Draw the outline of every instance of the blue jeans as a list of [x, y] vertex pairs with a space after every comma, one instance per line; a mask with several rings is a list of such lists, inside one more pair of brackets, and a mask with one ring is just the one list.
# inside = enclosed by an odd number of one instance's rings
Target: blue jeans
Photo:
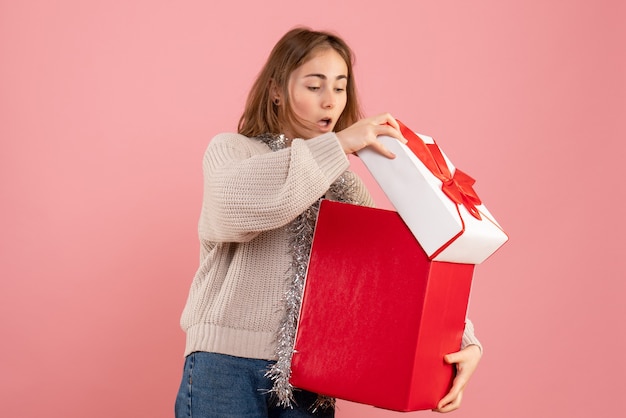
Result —
[[296, 403], [293, 408], [284, 408], [276, 405], [276, 401], [269, 392], [272, 387], [272, 380], [264, 376], [271, 361], [236, 357], [221, 354], [202, 352], [196, 352], [186, 356], [183, 376], [175, 405], [175, 414], [176, 418], [287, 418], [321, 417], [326, 418], [334, 418], [333, 408], [311, 412], [311, 407], [317, 398], [316, 393], [300, 390], [293, 390]]

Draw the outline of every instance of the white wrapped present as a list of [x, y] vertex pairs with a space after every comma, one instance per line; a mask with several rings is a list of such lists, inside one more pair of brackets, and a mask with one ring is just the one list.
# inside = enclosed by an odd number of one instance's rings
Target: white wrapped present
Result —
[[479, 264], [491, 255], [508, 240], [508, 237], [478, 197], [472, 187], [474, 180], [460, 170], [457, 170], [431, 137], [415, 133], [401, 124], [403, 136], [409, 141], [406, 145], [394, 138], [383, 136], [377, 137], [387, 148], [396, 154], [396, 159], [389, 159], [368, 148], [363, 149], [357, 153], [431, 260], [473, 264]]

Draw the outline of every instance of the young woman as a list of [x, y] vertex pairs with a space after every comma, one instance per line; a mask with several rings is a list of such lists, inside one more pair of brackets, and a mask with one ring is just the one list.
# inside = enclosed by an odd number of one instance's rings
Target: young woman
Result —
[[[203, 159], [204, 193], [199, 228], [201, 247], [200, 265], [194, 278], [180, 323], [187, 334], [183, 377], [175, 405], [176, 417], [334, 417], [332, 402], [307, 391], [292, 389], [288, 383], [291, 335], [287, 323], [296, 319], [286, 316], [285, 295], [292, 290], [292, 277], [299, 273], [294, 269], [306, 254], [307, 246], [294, 237], [310, 234], [316, 206], [322, 197], [356, 204], [373, 206], [373, 202], [363, 183], [350, 171], [347, 155], [368, 146], [391, 159], [395, 156], [377, 141], [379, 134], [405, 141], [394, 118], [388, 113], [362, 119], [352, 71], [352, 52], [346, 43], [334, 34], [297, 28], [285, 34], [274, 47], [250, 92], [237, 132], [219, 134], [210, 142]], [[438, 411], [445, 412], [459, 407], [464, 387], [481, 357], [481, 349], [468, 321], [460, 351], [447, 356], [445, 360], [456, 365], [457, 376], [450, 392], [439, 404]]]

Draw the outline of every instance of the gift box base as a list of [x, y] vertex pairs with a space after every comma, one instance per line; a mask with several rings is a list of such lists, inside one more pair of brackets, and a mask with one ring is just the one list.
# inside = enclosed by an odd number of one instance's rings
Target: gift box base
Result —
[[430, 261], [410, 231], [396, 212], [333, 202], [324, 200], [321, 205], [312, 247], [293, 355], [291, 381], [295, 387], [338, 398], [397, 411], [431, 410], [449, 390], [454, 374], [452, 366], [445, 364], [442, 356], [460, 349], [474, 265]]

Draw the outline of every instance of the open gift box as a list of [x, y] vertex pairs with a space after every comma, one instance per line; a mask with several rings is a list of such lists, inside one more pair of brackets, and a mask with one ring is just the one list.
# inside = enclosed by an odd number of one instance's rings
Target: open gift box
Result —
[[388, 159], [368, 147], [358, 151], [358, 155], [428, 255], [431, 260], [476, 264], [480, 264], [507, 241], [508, 237], [478, 197], [472, 187], [474, 180], [461, 171], [457, 170], [431, 137], [415, 133], [399, 122], [404, 137], [409, 141], [406, 145], [394, 138], [383, 136], [377, 137], [387, 148], [396, 154], [396, 159]]
[[397, 212], [322, 200], [313, 240], [295, 340], [290, 382], [296, 387], [329, 396], [398, 411], [432, 409], [449, 390], [453, 377], [453, 367], [443, 361], [444, 354], [459, 351], [463, 333], [474, 265], [430, 260]]

